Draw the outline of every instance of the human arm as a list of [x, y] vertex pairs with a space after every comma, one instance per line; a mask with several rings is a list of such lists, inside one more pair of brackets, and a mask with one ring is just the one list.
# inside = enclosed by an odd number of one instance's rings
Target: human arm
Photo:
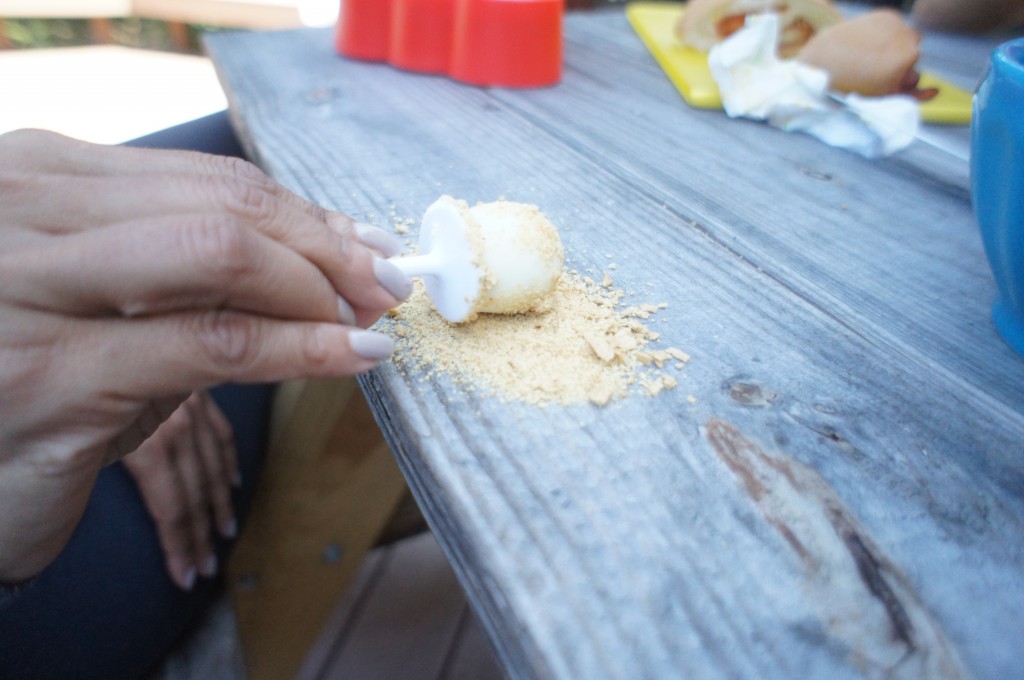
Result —
[[246, 162], [194, 153], [95, 146], [36, 130], [0, 135], [0, 406], [0, 582], [18, 582], [38, 572], [56, 556], [79, 520], [99, 469], [138, 447], [193, 391], [223, 382], [273, 381], [300, 376], [341, 376], [367, 371], [391, 352], [390, 339], [363, 329], [410, 292], [409, 283], [361, 240], [381, 248], [381, 233], [357, 229], [347, 216], [322, 210], [292, 194]]

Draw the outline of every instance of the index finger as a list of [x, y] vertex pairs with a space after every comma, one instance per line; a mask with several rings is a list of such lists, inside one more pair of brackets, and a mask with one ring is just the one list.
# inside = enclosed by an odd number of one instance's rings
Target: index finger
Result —
[[[164, 158], [164, 153], [157, 153], [168, 177], [167, 181], [157, 181], [153, 178], [130, 180], [130, 194], [119, 198], [113, 215], [95, 214], [95, 210], [67, 210], [51, 219], [74, 219], [67, 226], [82, 225], [82, 215], [93, 213], [93, 222], [130, 219], [131, 215], [196, 213], [205, 214], [228, 214], [268, 237], [295, 251], [318, 268], [331, 283], [337, 293], [354, 308], [361, 325], [369, 324], [385, 311], [397, 305], [411, 293], [411, 282], [362, 242], [352, 219], [342, 213], [328, 211], [296, 195], [249, 163], [235, 159], [190, 153], [167, 153], [175, 158]], [[108, 149], [98, 155], [107, 162], [118, 157], [130, 158], [129, 152], [153, 153], [146, 149]]]
[[177, 174], [197, 174], [206, 176], [229, 175], [247, 175], [256, 178], [260, 173], [257, 168], [243, 159], [188, 150], [172, 149], [152, 149], [91, 143], [46, 130], [24, 129], [0, 135], [0, 143], [7, 157], [18, 156], [18, 166], [38, 172], [69, 176], [118, 177], [128, 174], [135, 176]]
[[354, 319], [344, 319], [336, 292], [320, 270], [294, 251], [231, 218], [211, 214], [155, 219], [55, 237], [24, 248], [4, 260], [9, 273], [3, 297], [39, 309], [48, 309], [71, 315], [111, 315], [137, 316], [178, 311], [225, 308], [248, 311], [274, 317], [326, 321], [342, 320], [352, 323]]

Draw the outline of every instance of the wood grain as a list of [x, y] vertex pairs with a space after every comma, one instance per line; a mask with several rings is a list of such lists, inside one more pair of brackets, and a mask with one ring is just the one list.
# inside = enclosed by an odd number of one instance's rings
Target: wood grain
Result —
[[[360, 381], [389, 443], [511, 678], [855, 678], [934, 669], [920, 658], [941, 659], [940, 667], [994, 680], [1018, 675], [1024, 651], [1024, 363], [997, 338], [987, 315], [994, 289], [971, 213], [963, 157], [923, 143], [890, 159], [871, 162], [803, 136], [686, 107], [617, 10], [567, 15], [564, 80], [555, 88], [521, 91], [477, 88], [336, 57], [328, 30], [215, 36], [208, 43], [229, 96], [235, 122], [254, 159], [273, 176], [318, 203], [387, 226], [394, 215], [415, 217], [442, 192], [474, 201], [504, 197], [538, 204], [561, 229], [569, 266], [597, 277], [615, 261], [615, 282], [633, 302], [670, 303], [652, 322], [664, 342], [692, 355], [677, 388], [652, 399], [638, 394], [602, 409], [586, 405], [541, 408], [468, 395], [444, 375], [425, 377], [388, 363]], [[849, 540], [807, 541], [801, 555], [706, 435], [716, 422], [728, 423], [750, 448], [814, 474], [813, 488], [797, 485], [783, 514], [788, 525], [822, 518], [822, 497], [841, 508]], [[968, 40], [964, 45], [961, 79], [980, 73], [979, 50]], [[845, 577], [815, 580], [807, 564], [835, 565], [843, 554]], [[821, 598], [842, 603], [844, 632], [832, 630]], [[964, 130], [931, 130], [951, 150], [964, 142]], [[879, 641], [878, 620], [897, 635], [891, 648]], [[928, 652], [900, 666], [908, 642]], [[900, 608], [924, 643], [897, 624]]]
[[776, 529], [803, 564], [809, 600], [816, 605], [821, 628], [832, 644], [849, 649], [848, 656], [868, 677], [960, 680], [969, 677], [939, 624], [919, 600], [909, 581], [872, 540], [828, 485], [813, 469], [790, 458], [767, 455], [757, 444], [746, 439], [732, 424], [714, 419], [705, 428], [706, 438], [726, 465], [735, 473], [770, 525]]
[[284, 385], [276, 399], [270, 447], [253, 509], [228, 566], [228, 576], [249, 678], [253, 680], [293, 677], [362, 560], [373, 545], [407, 488], [354, 381], [309, 380]]

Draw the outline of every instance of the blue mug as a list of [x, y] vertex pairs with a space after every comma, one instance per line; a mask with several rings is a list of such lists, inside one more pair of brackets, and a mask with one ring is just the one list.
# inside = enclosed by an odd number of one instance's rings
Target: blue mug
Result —
[[986, 254], [999, 291], [992, 309], [993, 320], [1001, 336], [1019, 353], [1024, 355], [1024, 38], [1004, 43], [992, 53], [987, 75], [974, 95], [971, 131], [971, 181], [972, 199]]

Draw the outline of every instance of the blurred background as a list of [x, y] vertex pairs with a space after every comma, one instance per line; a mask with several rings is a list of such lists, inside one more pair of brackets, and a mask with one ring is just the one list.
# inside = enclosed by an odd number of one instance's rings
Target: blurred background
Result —
[[0, 0], [0, 133], [24, 127], [44, 128], [97, 143], [117, 143], [218, 111], [227, 105], [213, 68], [201, 52], [200, 34], [217, 30], [262, 30], [333, 25], [338, 14], [339, 0]]
[[[212, 65], [202, 54], [200, 37], [203, 32], [219, 30], [265, 30], [334, 25], [339, 12], [340, 0], [0, 0], [0, 133], [25, 127], [44, 128], [96, 143], [118, 143], [221, 110], [227, 106]], [[566, 7], [573, 9], [611, 4], [617, 0], [566, 0]]]

